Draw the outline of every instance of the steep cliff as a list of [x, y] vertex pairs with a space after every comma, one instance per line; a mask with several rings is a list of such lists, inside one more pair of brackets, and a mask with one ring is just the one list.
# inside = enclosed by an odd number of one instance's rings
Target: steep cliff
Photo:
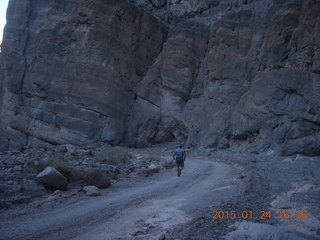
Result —
[[320, 3], [316, 0], [202, 0], [157, 0], [143, 1], [139, 0], [117, 1], [41, 1], [29, 0], [23, 1], [11, 0], [7, 15], [8, 23], [5, 32], [1, 57], [1, 111], [2, 143], [3, 147], [37, 146], [47, 144], [58, 145], [68, 143], [79, 145], [107, 142], [115, 144], [124, 143], [134, 146], [171, 141], [206, 147], [244, 146], [252, 151], [273, 148], [284, 154], [302, 153], [312, 155], [320, 154], [320, 14]]
[[26, 1], [11, 1], [7, 12], [8, 24], [5, 30], [4, 46], [2, 50], [2, 80], [5, 86], [3, 91], [2, 122], [10, 140], [10, 145], [35, 145], [45, 142], [56, 145], [66, 143], [77, 144], [87, 144], [100, 141], [112, 141], [118, 144], [126, 132], [127, 119], [134, 94], [132, 90], [142, 74], [146, 71], [160, 52], [167, 33], [166, 28], [153, 17], [139, 9], [122, 1], [40, 1], [28, 0]]

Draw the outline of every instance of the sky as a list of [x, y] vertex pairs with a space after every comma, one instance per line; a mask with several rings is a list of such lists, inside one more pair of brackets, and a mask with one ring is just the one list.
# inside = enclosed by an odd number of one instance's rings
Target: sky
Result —
[[2, 41], [3, 29], [5, 25], [6, 21], [6, 12], [8, 4], [8, 1], [10, 0], [0, 0], [0, 41]]

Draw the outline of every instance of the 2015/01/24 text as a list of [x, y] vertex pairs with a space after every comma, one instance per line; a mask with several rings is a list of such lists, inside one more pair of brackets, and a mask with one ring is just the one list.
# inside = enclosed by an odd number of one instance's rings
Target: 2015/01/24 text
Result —
[[213, 220], [226, 219], [267, 219], [265, 220], [273, 218], [271, 217], [276, 217], [282, 219], [306, 219], [308, 218], [308, 214], [306, 210], [302, 210], [292, 211], [286, 210], [274, 212], [262, 210], [256, 213], [250, 210], [245, 210], [238, 213], [233, 210], [229, 211], [215, 210], [213, 211], [212, 212], [213, 216], [212, 217]]

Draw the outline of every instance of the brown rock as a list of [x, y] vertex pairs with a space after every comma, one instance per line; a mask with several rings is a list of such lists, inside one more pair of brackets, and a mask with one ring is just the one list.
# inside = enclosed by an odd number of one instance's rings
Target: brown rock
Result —
[[83, 178], [91, 185], [93, 185], [99, 188], [106, 188], [110, 186], [111, 185], [111, 181], [108, 176], [106, 172], [106, 171], [100, 169], [94, 168], [85, 168], [83, 172]]

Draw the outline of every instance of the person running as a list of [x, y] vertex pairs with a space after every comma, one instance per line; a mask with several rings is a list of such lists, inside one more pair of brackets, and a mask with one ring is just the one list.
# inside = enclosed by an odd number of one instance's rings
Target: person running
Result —
[[180, 176], [181, 174], [181, 172], [184, 167], [184, 162], [186, 159], [186, 153], [185, 149], [182, 148], [182, 146], [180, 146], [176, 149], [175, 150], [173, 154], [173, 158], [176, 162], [177, 166], [177, 175]]

